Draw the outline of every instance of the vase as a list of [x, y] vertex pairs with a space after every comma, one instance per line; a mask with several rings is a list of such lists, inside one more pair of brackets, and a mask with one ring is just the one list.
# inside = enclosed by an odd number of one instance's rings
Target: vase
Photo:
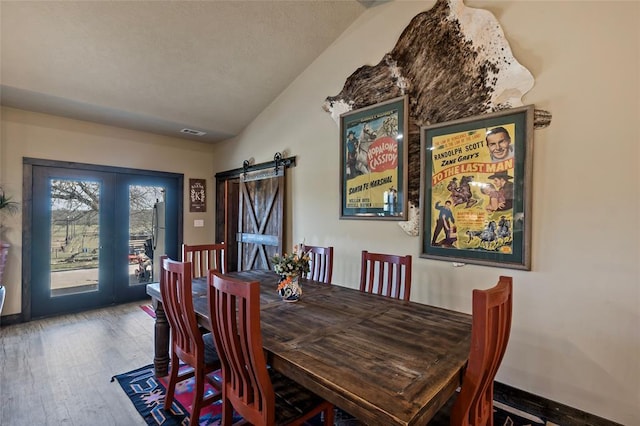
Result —
[[288, 302], [297, 302], [302, 294], [302, 290], [299, 284], [299, 274], [294, 276], [282, 276], [278, 288], [278, 293], [281, 297], [283, 301]]

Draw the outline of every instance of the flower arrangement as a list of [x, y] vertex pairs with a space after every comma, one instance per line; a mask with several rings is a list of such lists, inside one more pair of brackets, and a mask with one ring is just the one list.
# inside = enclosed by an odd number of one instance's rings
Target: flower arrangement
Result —
[[284, 301], [290, 302], [294, 302], [300, 299], [302, 291], [298, 283], [298, 279], [301, 274], [305, 274], [310, 271], [309, 262], [310, 259], [308, 254], [304, 252], [302, 243], [300, 246], [296, 245], [292, 253], [280, 255], [276, 254], [272, 259], [274, 271], [280, 275], [281, 279], [277, 287], [277, 291]]
[[282, 277], [295, 277], [309, 272], [310, 268], [309, 263], [310, 259], [308, 254], [303, 252], [303, 245], [296, 245], [291, 253], [285, 253], [282, 255], [277, 254], [271, 258], [274, 271]]

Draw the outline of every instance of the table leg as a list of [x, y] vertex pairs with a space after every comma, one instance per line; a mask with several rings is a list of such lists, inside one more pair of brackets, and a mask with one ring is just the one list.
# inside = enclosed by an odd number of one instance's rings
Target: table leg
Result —
[[153, 301], [156, 316], [155, 325], [155, 344], [154, 365], [156, 377], [163, 377], [168, 374], [169, 356], [169, 326], [165, 312], [162, 303], [156, 300]]

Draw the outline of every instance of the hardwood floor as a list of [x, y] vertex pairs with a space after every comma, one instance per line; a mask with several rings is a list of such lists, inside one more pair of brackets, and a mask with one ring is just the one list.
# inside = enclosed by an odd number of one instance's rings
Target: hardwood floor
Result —
[[75, 314], [0, 327], [0, 425], [23, 426], [48, 425], [94, 426], [105, 425], [132, 426], [146, 425], [116, 381], [110, 382], [112, 376], [152, 363], [154, 320], [139, 308], [140, 302], [128, 304]]

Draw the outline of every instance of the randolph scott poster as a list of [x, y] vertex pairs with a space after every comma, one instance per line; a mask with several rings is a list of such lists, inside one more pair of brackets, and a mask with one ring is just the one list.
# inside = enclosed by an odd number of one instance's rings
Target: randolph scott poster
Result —
[[528, 189], [525, 178], [528, 165], [526, 160], [530, 158], [528, 139], [529, 134], [526, 117], [529, 109], [525, 108], [521, 114], [514, 114], [514, 110], [493, 114], [494, 119], [476, 118], [423, 128], [423, 150], [427, 166], [425, 177], [425, 214], [423, 246], [425, 257], [446, 258], [472, 263], [493, 264], [521, 269], [525, 269], [528, 238], [525, 238], [528, 226], [525, 222], [526, 193]]
[[407, 152], [404, 142], [404, 130], [406, 126], [406, 97], [398, 98], [366, 108], [344, 114], [341, 118], [341, 196], [342, 200], [341, 211], [341, 218], [367, 218], [401, 220], [406, 218]]

